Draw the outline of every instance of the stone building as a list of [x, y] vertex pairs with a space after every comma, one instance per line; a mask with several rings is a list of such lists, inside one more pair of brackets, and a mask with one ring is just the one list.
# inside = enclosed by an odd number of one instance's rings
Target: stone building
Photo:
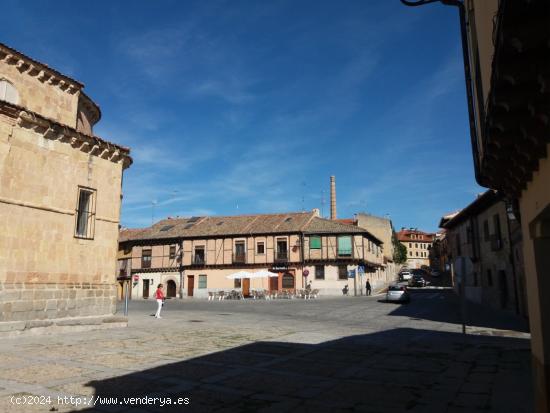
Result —
[[[207, 297], [209, 293], [236, 290], [247, 296], [254, 290], [281, 291], [294, 292], [305, 287], [311, 281], [311, 287], [326, 295], [340, 295], [347, 284], [351, 294], [362, 295], [367, 276], [376, 281], [383, 276], [382, 242], [363, 228], [320, 218], [315, 211], [306, 213], [291, 213], [214, 217], [171, 218], [160, 221], [151, 227], [140, 230], [121, 230], [119, 249], [120, 261], [119, 268], [129, 269], [132, 279], [132, 298], [149, 298], [158, 284], [162, 282], [166, 287], [168, 297]], [[269, 271], [273, 276], [262, 278], [229, 279], [229, 275], [242, 271], [256, 272], [261, 270]]]
[[435, 236], [434, 234], [424, 232], [414, 228], [407, 229], [403, 228], [396, 234], [399, 242], [401, 242], [407, 249], [407, 267], [413, 269], [424, 267], [429, 267], [430, 263], [430, 252]]
[[455, 271], [457, 279], [455, 285], [458, 289], [463, 282], [465, 298], [498, 309], [506, 310], [526, 316], [525, 281], [523, 270], [514, 262], [521, 259], [521, 237], [511, 236], [519, 231], [519, 223], [509, 212], [507, 205], [503, 197], [495, 191], [488, 190], [450, 219], [442, 219], [441, 224], [446, 231], [446, 237], [448, 244], [448, 255], [450, 262], [456, 264], [460, 257], [467, 259], [467, 263], [463, 265], [460, 271]]
[[131, 164], [128, 149], [109, 142], [93, 134], [93, 127], [101, 117], [100, 109], [84, 92], [81, 83], [5, 45], [0, 45], [0, 321], [13, 323], [0, 323], [4, 329], [22, 329], [33, 325], [32, 320], [56, 319], [69, 317], [113, 314], [115, 306], [115, 271], [123, 170]]

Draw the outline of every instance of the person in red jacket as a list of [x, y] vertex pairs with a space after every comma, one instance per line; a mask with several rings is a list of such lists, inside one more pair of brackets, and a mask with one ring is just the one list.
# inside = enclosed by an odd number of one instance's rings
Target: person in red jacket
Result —
[[155, 293], [155, 297], [157, 302], [158, 307], [155, 316], [157, 318], [162, 318], [160, 315], [162, 307], [165, 297], [162, 289], [163, 285], [164, 284], [159, 284]]

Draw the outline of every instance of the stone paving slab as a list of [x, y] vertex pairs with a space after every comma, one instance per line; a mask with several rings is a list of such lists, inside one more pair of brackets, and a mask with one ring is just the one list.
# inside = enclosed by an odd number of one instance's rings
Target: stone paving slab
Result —
[[[408, 306], [380, 303], [376, 297], [347, 298], [303, 301], [289, 299], [287, 303], [197, 302], [189, 301], [168, 303], [160, 321], [149, 316], [154, 303], [132, 302], [128, 328], [16, 338], [0, 341], [0, 356], [4, 362], [0, 375], [0, 411], [18, 412], [77, 411], [122, 412], [277, 412], [285, 411], [314, 412], [415, 412], [501, 411], [532, 412], [529, 341], [512, 328], [508, 329], [501, 316], [498, 320], [499, 330], [511, 331], [508, 335], [462, 335], [456, 317], [455, 301], [445, 293], [416, 295]], [[51, 396], [53, 403], [40, 405], [13, 405], [13, 397]], [[95, 406], [58, 403], [58, 395], [96, 401]], [[169, 396], [171, 401], [187, 397], [190, 405], [161, 405]], [[140, 398], [141, 403], [125, 401], [121, 397]], [[482, 328], [491, 332], [485, 315]], [[109, 397], [118, 397], [115, 404], [108, 405]], [[147, 403], [147, 397], [159, 399], [153, 404]]]

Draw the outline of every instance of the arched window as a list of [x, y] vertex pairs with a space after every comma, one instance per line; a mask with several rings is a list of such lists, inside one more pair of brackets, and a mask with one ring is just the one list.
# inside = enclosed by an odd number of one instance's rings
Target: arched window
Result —
[[4, 79], [0, 79], [0, 99], [14, 104], [18, 104], [19, 98], [18, 92], [15, 88], [11, 83]]
[[285, 273], [282, 277], [282, 288], [287, 289], [293, 289], [294, 287], [294, 276], [290, 273]]

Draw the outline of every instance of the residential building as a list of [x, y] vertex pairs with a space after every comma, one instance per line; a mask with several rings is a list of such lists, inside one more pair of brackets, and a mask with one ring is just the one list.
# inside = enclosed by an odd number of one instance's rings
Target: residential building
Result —
[[457, 267], [457, 261], [463, 258], [467, 259], [467, 263], [461, 263], [460, 270], [455, 269], [456, 280], [455, 285], [457, 289], [464, 287], [464, 294], [467, 299], [483, 304], [493, 308], [506, 310], [526, 316], [525, 281], [523, 271], [514, 262], [520, 258], [521, 242], [521, 237], [512, 238], [512, 234], [518, 234], [519, 224], [515, 218], [508, 213], [507, 203], [502, 195], [492, 190], [488, 190], [450, 219], [442, 219], [441, 224], [446, 231], [450, 261]]
[[368, 231], [383, 242], [382, 246], [382, 251], [384, 259], [384, 263], [385, 267], [383, 269], [385, 276], [372, 288], [379, 289], [386, 288], [388, 284], [397, 280], [398, 267], [394, 261], [394, 255], [395, 251], [394, 244], [396, 237], [392, 222], [389, 218], [381, 217], [365, 213], [359, 213], [355, 215], [356, 225], [367, 230]]
[[523, 257], [531, 335], [532, 339], [533, 375], [537, 379], [534, 387], [537, 411], [544, 412], [550, 411], [550, 301], [544, 298], [547, 291], [550, 267], [550, 120], [548, 107], [550, 70], [548, 66], [548, 40], [550, 36], [550, 3], [546, 0], [516, 1], [506, 0], [465, 0], [462, 24], [466, 34], [464, 43], [471, 136], [476, 179], [480, 185], [498, 190], [510, 201], [514, 213], [521, 224], [523, 237]]
[[93, 134], [93, 128], [102, 116], [99, 107], [85, 94], [81, 83], [5, 45], [0, 45], [0, 322], [11, 322], [9, 329], [20, 330], [37, 325], [46, 326], [52, 323], [33, 321], [69, 317], [113, 314], [115, 309], [115, 271], [123, 170], [131, 164], [129, 149], [109, 142]]
[[448, 272], [450, 263], [449, 256], [448, 239], [446, 230], [443, 229], [435, 234], [434, 241], [430, 250], [429, 256], [430, 262], [430, 268], [438, 271], [442, 274]]
[[[149, 298], [157, 284], [161, 282], [167, 286], [167, 296], [206, 297], [212, 292], [238, 290], [246, 296], [253, 290], [284, 291], [294, 291], [304, 288], [310, 281], [312, 289], [318, 289], [323, 295], [340, 295], [347, 284], [351, 294], [362, 294], [367, 275], [374, 280], [383, 276], [380, 270], [383, 266], [382, 241], [364, 229], [319, 217], [316, 210], [312, 212], [214, 217], [167, 218], [144, 230], [121, 231], [119, 249], [122, 262], [118, 268], [131, 268], [133, 298]], [[274, 276], [263, 278], [229, 279], [229, 275], [243, 270], [254, 272], [264, 269], [272, 272]]]
[[415, 269], [423, 267], [429, 267], [430, 263], [430, 252], [435, 236], [434, 234], [420, 231], [416, 228], [411, 228], [407, 229], [403, 228], [397, 233], [397, 240], [407, 247], [407, 267], [411, 269]]

